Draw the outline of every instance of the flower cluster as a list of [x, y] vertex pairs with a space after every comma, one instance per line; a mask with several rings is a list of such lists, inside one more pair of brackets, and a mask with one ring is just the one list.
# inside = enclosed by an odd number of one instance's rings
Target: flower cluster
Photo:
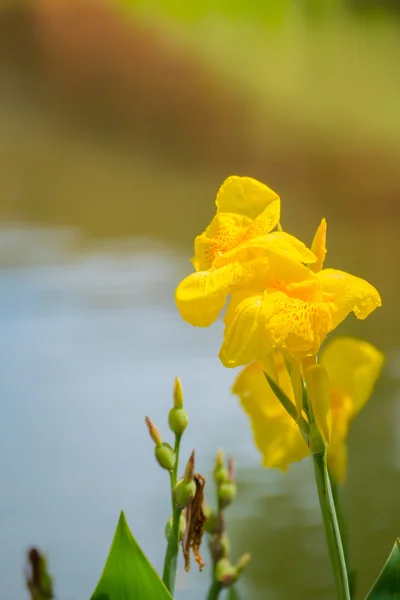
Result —
[[[281, 229], [280, 221], [280, 197], [265, 185], [249, 177], [232, 176], [225, 181], [218, 192], [216, 200], [217, 211], [209, 226], [195, 241], [195, 255], [192, 262], [196, 271], [181, 282], [176, 291], [176, 303], [183, 319], [195, 326], [207, 327], [216, 320], [229, 298], [224, 318], [224, 337], [219, 356], [225, 367], [247, 366], [238, 378], [233, 389], [252, 421], [256, 443], [263, 454], [265, 465], [286, 468], [288, 464], [305, 456], [309, 450], [293, 420], [278, 401], [267, 382], [264, 373], [268, 374], [294, 403], [297, 409], [297, 424], [303, 411], [302, 394], [307, 367], [313, 363], [325, 338], [352, 312], [361, 320], [382, 304], [379, 294], [367, 281], [342, 271], [323, 267], [326, 254], [326, 219], [319, 225], [310, 249], [301, 241]], [[328, 373], [330, 389], [326, 415], [330, 424], [325, 437], [329, 437], [329, 461], [337, 479], [343, 480], [346, 466], [346, 437], [349, 423], [369, 397], [383, 362], [382, 354], [369, 344], [346, 338], [332, 342], [321, 355], [320, 362]]]

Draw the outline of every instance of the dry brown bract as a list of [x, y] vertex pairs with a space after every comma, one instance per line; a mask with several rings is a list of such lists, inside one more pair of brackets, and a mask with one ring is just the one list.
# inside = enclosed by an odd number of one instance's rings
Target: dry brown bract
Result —
[[192, 548], [195, 559], [199, 566], [201, 572], [204, 566], [204, 561], [200, 553], [200, 548], [204, 531], [204, 525], [207, 519], [203, 511], [204, 491], [206, 480], [202, 475], [195, 473], [194, 478], [196, 485], [196, 493], [193, 502], [186, 508], [186, 520], [187, 524], [185, 534], [182, 542], [182, 546], [185, 563], [185, 570], [190, 571], [190, 551]]

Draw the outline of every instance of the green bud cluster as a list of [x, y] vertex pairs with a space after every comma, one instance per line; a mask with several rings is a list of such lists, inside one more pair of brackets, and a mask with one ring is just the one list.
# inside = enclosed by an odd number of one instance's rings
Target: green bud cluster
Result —
[[250, 559], [250, 555], [244, 555], [235, 566], [229, 561], [230, 548], [230, 544], [228, 536], [225, 529], [224, 518], [224, 511], [235, 498], [237, 494], [237, 488], [235, 478], [235, 468], [233, 460], [228, 461], [226, 466], [223, 453], [220, 449], [217, 453], [213, 475], [217, 490], [218, 506], [218, 511], [214, 512], [209, 506], [203, 507], [207, 520], [205, 524], [205, 530], [209, 536], [209, 546], [214, 568], [214, 580], [219, 583], [222, 588], [228, 587], [237, 581], [242, 570]]
[[217, 487], [218, 501], [221, 510], [225, 509], [235, 498], [237, 494], [237, 487], [234, 478], [234, 466], [233, 461], [228, 461], [228, 468], [225, 467], [223, 454], [221, 450], [217, 453], [214, 471], [214, 479]]
[[[168, 420], [169, 426], [176, 437], [176, 441], [179, 445], [179, 438], [184, 432], [188, 424], [188, 415], [183, 405], [183, 395], [182, 386], [179, 378], [176, 378], [174, 383], [173, 396], [173, 408], [169, 411]], [[157, 461], [162, 468], [171, 472], [177, 467], [176, 462], [176, 453], [172, 447], [167, 443], [163, 442], [162, 436], [154, 423], [146, 416], [145, 420], [150, 436], [154, 443], [155, 447], [155, 456]]]

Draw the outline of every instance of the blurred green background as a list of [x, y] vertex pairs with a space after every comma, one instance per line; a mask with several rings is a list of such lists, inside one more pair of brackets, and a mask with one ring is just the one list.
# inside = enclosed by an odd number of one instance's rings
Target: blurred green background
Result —
[[[142, 421], [145, 413], [165, 425], [174, 374], [182, 377], [191, 419], [186, 449], [196, 445], [201, 472], [208, 474], [218, 445], [237, 457], [241, 493], [228, 515], [236, 556], [250, 550], [253, 558], [242, 584], [243, 599], [333, 599], [333, 585], [310, 466], [305, 461], [285, 474], [263, 471], [246, 420], [228, 391], [235, 374], [222, 368], [217, 359], [222, 324], [202, 332], [180, 322], [173, 300], [174, 287], [189, 271], [193, 240], [213, 217], [215, 193], [226, 176], [233, 174], [253, 176], [268, 184], [282, 196], [282, 227], [309, 243], [322, 216], [328, 218], [328, 264], [371, 280], [381, 293], [384, 305], [363, 324], [350, 317], [338, 332], [367, 338], [387, 353], [385, 373], [371, 402], [354, 424], [350, 440], [350, 471], [344, 497], [349, 515], [352, 559], [359, 568], [359, 599], [367, 592], [400, 530], [400, 423], [398, 373], [400, 358], [398, 308], [399, 281], [400, 119], [400, 2], [396, 0], [209, 0], [199, 3], [185, 1], [1, 0], [0, 9], [0, 318], [2, 325], [0, 388], [2, 414], [0, 434], [0, 593], [9, 600], [22, 600], [24, 553], [30, 543], [47, 551], [59, 600], [87, 598], [96, 584], [121, 506], [141, 544], [158, 567], [162, 564], [164, 523], [168, 517], [167, 483], [154, 464]], [[201, 575], [179, 573], [178, 598], [204, 598], [208, 572]]]

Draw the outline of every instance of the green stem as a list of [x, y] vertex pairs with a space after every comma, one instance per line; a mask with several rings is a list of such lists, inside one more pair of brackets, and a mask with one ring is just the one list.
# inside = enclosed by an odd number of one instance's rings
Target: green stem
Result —
[[174, 449], [176, 458], [174, 467], [170, 474], [172, 513], [172, 532], [168, 541], [164, 562], [163, 577], [163, 581], [172, 596], [174, 595], [175, 583], [179, 551], [179, 527], [181, 510], [176, 507], [173, 495], [173, 491], [177, 482], [177, 476], [178, 470], [181, 435], [176, 435]]
[[332, 494], [336, 510], [339, 527], [341, 535], [346, 564], [348, 564], [349, 560], [348, 551], [348, 533], [346, 521], [344, 515], [340, 496], [340, 492], [339, 485], [331, 479]]
[[207, 596], [207, 600], [217, 600], [222, 589], [221, 584], [216, 581], [213, 581], [210, 588]]
[[323, 521], [329, 550], [330, 558], [334, 574], [338, 600], [351, 600], [349, 587], [345, 557], [332, 491], [330, 480], [327, 467], [326, 453], [323, 454], [314, 454], [313, 457], [315, 476]]
[[348, 533], [348, 529], [342, 502], [340, 485], [334, 482], [335, 481], [331, 478], [332, 493], [337, 515], [341, 537], [343, 545], [345, 560], [346, 561], [349, 586], [351, 597], [353, 597], [355, 593], [356, 581], [356, 570], [351, 567], [349, 554]]

